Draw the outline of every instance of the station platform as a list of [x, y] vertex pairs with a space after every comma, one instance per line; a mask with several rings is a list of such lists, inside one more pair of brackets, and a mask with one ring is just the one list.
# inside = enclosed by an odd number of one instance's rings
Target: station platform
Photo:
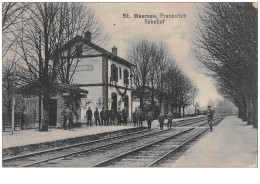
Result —
[[194, 145], [181, 156], [174, 164], [170, 164], [169, 167], [258, 167], [257, 162], [258, 151], [257, 136], [257, 129], [253, 129], [251, 125], [246, 125], [246, 122], [243, 122], [234, 115], [227, 117], [223, 120], [215, 127], [213, 127], [213, 131], [208, 133], [203, 137]]
[[[29, 144], [33, 144], [46, 142], [58, 140], [67, 138], [71, 138], [75, 137], [82, 136], [97, 134], [120, 130], [133, 128], [134, 127], [133, 123], [129, 123], [128, 126], [95, 126], [95, 125], [87, 127], [86, 125], [82, 125], [82, 127], [76, 128], [75, 127], [75, 131], [72, 131], [54, 128], [50, 128], [48, 132], [39, 132], [38, 129], [34, 129], [22, 130], [14, 131], [14, 134], [11, 134], [11, 132], [3, 132], [3, 136], [2, 140], [3, 142], [2, 147], [3, 149], [11, 147], [28, 145]], [[158, 120], [154, 120], [152, 124], [153, 128], [158, 128], [159, 125]], [[173, 122], [190, 119], [195, 118], [193, 117], [189, 118], [183, 118], [173, 119]], [[145, 127], [147, 127], [147, 124], [144, 120], [143, 125]], [[167, 122], [165, 119], [165, 123]]]
[[38, 129], [30, 129], [26, 130], [14, 131], [14, 134], [11, 134], [11, 132], [4, 132], [3, 135], [2, 140], [3, 142], [2, 147], [3, 149], [11, 147], [28, 145], [29, 144], [34, 144], [47, 142], [76, 137], [90, 135], [103, 133], [133, 128], [133, 126], [87, 126], [83, 125], [82, 127], [76, 128], [72, 131], [54, 128], [46, 132], [39, 132]]

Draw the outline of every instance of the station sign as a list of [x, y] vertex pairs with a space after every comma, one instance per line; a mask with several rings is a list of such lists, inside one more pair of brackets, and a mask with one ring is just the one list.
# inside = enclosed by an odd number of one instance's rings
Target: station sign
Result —
[[87, 94], [83, 93], [81, 93], [80, 96], [80, 98], [87, 98]]
[[62, 96], [65, 97], [70, 96], [70, 93], [68, 92], [64, 93], [62, 93]]

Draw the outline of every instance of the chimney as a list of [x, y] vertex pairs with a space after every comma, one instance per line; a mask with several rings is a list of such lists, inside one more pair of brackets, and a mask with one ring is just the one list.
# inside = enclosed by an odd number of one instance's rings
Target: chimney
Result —
[[117, 48], [114, 46], [112, 49], [112, 53], [117, 56]]
[[85, 40], [86, 40], [90, 42], [91, 42], [91, 32], [90, 31], [86, 31], [84, 34], [85, 38], [84, 36]]

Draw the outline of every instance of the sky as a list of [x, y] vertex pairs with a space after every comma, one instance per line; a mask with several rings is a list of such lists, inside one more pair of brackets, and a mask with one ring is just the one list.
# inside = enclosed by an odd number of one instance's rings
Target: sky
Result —
[[[87, 3], [86, 5], [92, 8], [103, 29], [103, 32], [110, 37], [104, 46], [109, 52], [114, 45], [118, 48], [118, 55], [123, 58], [127, 58], [128, 49], [131, 43], [141, 38], [145, 38], [154, 42], [163, 42], [167, 47], [168, 45], [169, 53], [172, 55], [176, 62], [186, 75], [192, 80], [199, 91], [198, 95], [195, 100], [200, 106], [204, 106], [208, 105], [209, 101], [221, 100], [222, 98], [218, 93], [214, 85], [214, 81], [200, 73], [200, 69], [193, 52], [194, 47], [193, 40], [195, 33], [195, 29], [198, 22], [198, 12], [197, 8], [201, 5], [198, 3]], [[161, 13], [165, 14], [184, 15], [185, 13], [186, 18], [177, 18], [165, 19], [164, 24], [145, 24], [145, 20], [133, 18], [134, 14], [145, 15], [147, 14], [152, 15], [156, 15], [159, 20], [164, 20], [159, 17]], [[123, 14], [127, 14], [132, 18], [123, 18]]]

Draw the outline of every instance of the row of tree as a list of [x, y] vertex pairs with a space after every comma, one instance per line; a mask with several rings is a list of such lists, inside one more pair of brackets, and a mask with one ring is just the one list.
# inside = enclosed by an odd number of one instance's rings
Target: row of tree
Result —
[[189, 78], [187, 78], [183, 72], [179, 69], [174, 60], [171, 58], [166, 46], [162, 43], [157, 43], [142, 39], [137, 42], [132, 44], [129, 51], [128, 58], [129, 61], [136, 65], [133, 70], [134, 95], [140, 99], [140, 108], [145, 111], [150, 110], [154, 112], [154, 115], [158, 115], [162, 108], [162, 104], [164, 104], [166, 108], [165, 110], [168, 111], [168, 107], [180, 116], [181, 116], [181, 109], [183, 109], [183, 117], [184, 115], [184, 108], [189, 105], [193, 103], [197, 93], [196, 89]]
[[200, 13], [200, 18], [201, 22], [198, 27], [198, 31], [196, 43], [197, 48], [196, 53], [197, 57], [200, 61], [208, 70], [207, 74], [215, 79], [217, 84], [218, 89], [221, 94], [235, 104], [239, 108], [238, 117], [244, 121], [256, 128], [258, 127], [258, 56], [258, 24], [257, 20], [258, 12], [257, 7], [255, 7], [253, 3], [206, 3]]

